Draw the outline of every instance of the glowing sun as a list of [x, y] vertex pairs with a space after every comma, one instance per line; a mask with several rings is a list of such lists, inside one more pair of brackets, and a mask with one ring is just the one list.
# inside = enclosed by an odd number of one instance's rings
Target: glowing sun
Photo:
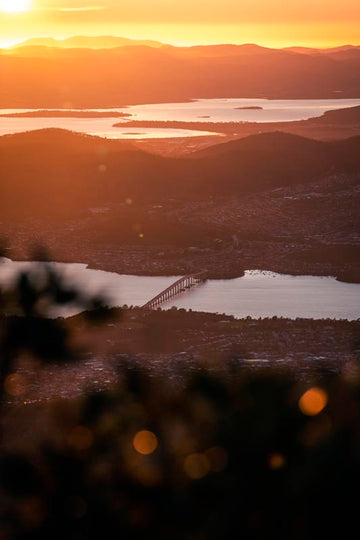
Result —
[[0, 11], [11, 13], [15, 13], [29, 10], [31, 6], [31, 0], [0, 0]]

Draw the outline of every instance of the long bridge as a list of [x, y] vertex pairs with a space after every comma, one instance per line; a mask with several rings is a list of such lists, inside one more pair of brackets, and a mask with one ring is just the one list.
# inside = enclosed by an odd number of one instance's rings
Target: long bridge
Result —
[[172, 298], [200, 283], [206, 281], [206, 272], [201, 272], [194, 274], [188, 275], [183, 277], [165, 289], [149, 301], [142, 307], [145, 309], [153, 309], [158, 307]]

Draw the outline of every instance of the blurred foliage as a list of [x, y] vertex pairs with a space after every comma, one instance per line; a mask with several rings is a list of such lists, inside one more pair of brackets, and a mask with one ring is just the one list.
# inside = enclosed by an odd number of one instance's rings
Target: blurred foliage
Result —
[[[12, 284], [0, 291], [0, 406], [3, 399], [4, 386], [15, 365], [16, 359], [21, 353], [26, 353], [44, 363], [54, 362], [59, 363], [78, 359], [80, 351], [74, 348], [71, 342], [71, 335], [64, 319], [52, 317], [54, 308], [67, 306], [74, 307], [84, 312], [84, 320], [89, 323], [101, 321], [107, 318], [111, 312], [106, 309], [106, 299], [100, 296], [90, 296], [71, 286], [54, 266], [49, 263], [47, 255], [43, 250], [37, 249], [33, 255], [34, 260], [39, 261], [35, 268], [21, 272], [16, 276]], [[4, 250], [0, 245], [0, 257]]]
[[[314, 382], [310, 388], [283, 375], [237, 373], [234, 366], [231, 377], [216, 377], [206, 372], [190, 374], [184, 386], [176, 387], [171, 382], [148, 377], [130, 365], [119, 369], [118, 380], [111, 390], [73, 400], [45, 403], [39, 406], [51, 411], [53, 424], [48, 437], [34, 452], [10, 453], [3, 450], [0, 455], [1, 539], [67, 539], [71, 540], [108, 538], [213, 539], [324, 538], [335, 533], [347, 538], [348, 526], [357, 525], [358, 489], [360, 477], [360, 387], [359, 370], [356, 362], [340, 375]], [[61, 320], [46, 319], [40, 309], [45, 296], [55, 302], [73, 299], [75, 292], [63, 290], [48, 268], [46, 280], [34, 288], [29, 276], [22, 275], [12, 293], [12, 302], [3, 300], [3, 306], [16, 306], [16, 312], [3, 317], [1, 360], [14, 359], [20, 349], [26, 348], [46, 361], [77, 356], [67, 346], [68, 338]], [[17, 382], [15, 373], [4, 382], [4, 390]], [[40, 407], [33, 407], [34, 420]]]
[[52, 406], [58, 439], [38, 449], [37, 455], [2, 455], [3, 534], [5, 538], [100, 538], [104, 537], [143, 538], [148, 536], [162, 538], [303, 538], [324, 537], [331, 532], [345, 530], [346, 525], [357, 522], [357, 488], [360, 477], [360, 386], [352, 381], [338, 381], [321, 390], [329, 401], [319, 413], [305, 413], [298, 407], [304, 389], [284, 378], [260, 377], [226, 380], [215, 379], [205, 373], [189, 379], [187, 385], [180, 390], [131, 370], [119, 373], [119, 384], [113, 390], [70, 402], [61, 402]]

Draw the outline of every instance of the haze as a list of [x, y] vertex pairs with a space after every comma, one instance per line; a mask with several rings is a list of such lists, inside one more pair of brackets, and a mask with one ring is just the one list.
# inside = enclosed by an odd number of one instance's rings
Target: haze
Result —
[[282, 0], [274, 0], [270, 2], [266, 0], [225, 0], [221, 3], [215, 0], [199, 0], [195, 2], [188, 0], [152, 0], [124, 0], [120, 3], [113, 0], [80, 0], [76, 2], [51, 0], [8, 1], [4, 0], [0, 4], [0, 26], [2, 30], [0, 43], [3, 47], [30, 37], [45, 36], [63, 37], [81, 33], [88, 35], [111, 34], [140, 39], [147, 38], [183, 45], [230, 42], [235, 43], [253, 42], [274, 47], [297, 45], [323, 47], [340, 45], [346, 43], [356, 44], [360, 42], [359, 30], [360, 26], [360, 3], [356, 0], [345, 0], [340, 3], [334, 0], [291, 0], [285, 5]]

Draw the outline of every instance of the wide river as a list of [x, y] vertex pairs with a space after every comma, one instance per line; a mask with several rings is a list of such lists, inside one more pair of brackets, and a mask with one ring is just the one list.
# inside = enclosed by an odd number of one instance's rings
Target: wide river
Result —
[[[175, 306], [196, 311], [226, 314], [241, 318], [249, 316], [256, 318], [279, 316], [291, 318], [309, 318], [320, 319], [324, 318], [356, 320], [360, 317], [360, 284], [342, 283], [331, 277], [297, 276], [284, 275], [268, 272], [255, 270], [246, 272], [244, 277], [228, 280], [210, 280], [182, 294], [163, 306], [164, 310]], [[108, 299], [107, 304], [114, 307], [126, 305], [141, 306], [164, 289], [177, 280], [180, 276], [156, 277], [133, 276], [88, 269], [85, 264], [51, 263], [52, 268], [59, 272], [66, 282], [91, 295], [100, 293]], [[21, 271], [30, 270], [39, 277], [39, 264], [31, 262], [14, 262], [8, 259], [0, 259], [0, 286], [10, 286]], [[59, 308], [51, 312], [51, 316], [70, 316], [82, 310], [77, 306], [70, 306], [65, 309]]]
[[[331, 99], [297, 100], [239, 99], [227, 99], [201, 99], [183, 103], [166, 103], [130, 106], [125, 108], [101, 109], [93, 109], [88, 111], [101, 112], [118, 112], [128, 114], [128, 118], [109, 117], [105, 118], [75, 118], [27, 117], [23, 118], [9, 117], [0, 117], [0, 135], [12, 134], [44, 128], [60, 128], [113, 139], [137, 139], [187, 137], [212, 135], [217, 136], [215, 132], [199, 131], [188, 129], [158, 128], [144, 128], [114, 127], [114, 124], [123, 123], [130, 120], [143, 121], [217, 122], [256, 122], [260, 123], [297, 121], [322, 116], [326, 111], [351, 107], [360, 105], [360, 99]], [[0, 114], [9, 114], [23, 112], [34, 112], [39, 110], [27, 109], [0, 109]], [[221, 132], [221, 124], [218, 131]]]

